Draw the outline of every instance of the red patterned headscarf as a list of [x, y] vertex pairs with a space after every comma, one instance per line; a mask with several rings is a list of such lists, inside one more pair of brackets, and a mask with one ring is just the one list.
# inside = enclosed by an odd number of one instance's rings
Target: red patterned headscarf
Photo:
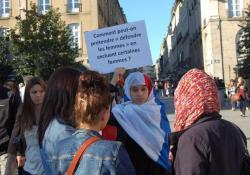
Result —
[[192, 69], [185, 74], [180, 81], [175, 91], [174, 98], [176, 118], [174, 124], [174, 131], [178, 131], [182, 130], [186, 128], [197, 121], [201, 116], [203, 114], [211, 113], [220, 111], [220, 104], [218, 95], [218, 91], [215, 83], [213, 79], [207, 74], [203, 71], [196, 69]]

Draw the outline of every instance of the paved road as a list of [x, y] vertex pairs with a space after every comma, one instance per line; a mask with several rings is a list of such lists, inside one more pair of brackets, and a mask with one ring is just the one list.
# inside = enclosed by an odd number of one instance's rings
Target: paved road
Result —
[[[250, 152], [250, 110], [246, 111], [246, 116], [248, 117], [244, 117], [244, 118], [240, 116], [240, 112], [239, 110], [233, 111], [230, 108], [230, 104], [227, 102], [225, 102], [225, 104], [222, 108], [222, 109], [220, 113], [223, 117], [226, 120], [230, 121], [234, 123], [241, 128], [241, 129], [245, 134], [248, 140], [248, 149]], [[169, 121], [170, 119], [171, 127], [173, 127], [173, 122], [175, 118], [174, 111], [173, 98], [162, 98], [161, 100], [166, 104], [166, 108]]]

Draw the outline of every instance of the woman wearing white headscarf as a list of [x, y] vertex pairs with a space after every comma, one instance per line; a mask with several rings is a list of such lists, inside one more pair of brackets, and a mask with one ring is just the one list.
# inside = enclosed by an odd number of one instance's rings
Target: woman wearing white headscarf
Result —
[[118, 128], [118, 132], [117, 139], [124, 143], [136, 170], [136, 173], [140, 175], [162, 175], [167, 174], [167, 170], [170, 168], [168, 159], [169, 147], [167, 141], [167, 135], [170, 131], [169, 121], [168, 120], [165, 111], [165, 107], [156, 97], [153, 90], [151, 81], [149, 77], [139, 72], [132, 73], [126, 78], [124, 87], [125, 93], [125, 98], [127, 101], [121, 104], [116, 104], [112, 110], [114, 116], [114, 120], [116, 121], [114, 125]]

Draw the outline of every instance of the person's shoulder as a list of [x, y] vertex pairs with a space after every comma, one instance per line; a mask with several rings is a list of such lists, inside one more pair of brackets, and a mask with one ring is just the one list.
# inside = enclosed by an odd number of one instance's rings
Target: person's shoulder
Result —
[[204, 134], [207, 130], [206, 124], [202, 123], [198, 125], [195, 125], [195, 126], [188, 129], [184, 132], [182, 134], [180, 138], [180, 142], [183, 138], [189, 138], [190, 140], [199, 139], [203, 139], [203, 136]]
[[192, 140], [198, 141], [206, 143], [210, 141], [212, 139], [214, 139], [214, 136], [221, 137], [223, 136], [225, 132], [233, 132], [237, 133], [237, 127], [233, 126], [235, 125], [229, 121], [225, 120], [220, 118], [220, 119], [210, 121], [206, 121], [198, 124], [193, 127], [189, 128], [188, 130], [184, 132], [180, 138], [181, 140], [182, 136], [183, 136]]
[[95, 158], [99, 159], [108, 160], [116, 160], [118, 156], [121, 149], [124, 149], [124, 147], [122, 147], [122, 143], [118, 141], [113, 141], [101, 139], [97, 141], [90, 146], [86, 152], [86, 154], [88, 154]]
[[[91, 155], [91, 157], [101, 159], [113, 159], [115, 160], [117, 156], [122, 145], [122, 143], [118, 141], [112, 141], [101, 139], [91, 144], [86, 151], [85, 155], [86, 154]], [[86, 135], [76, 135], [74, 134], [70, 137], [68, 137], [62, 140], [55, 145], [57, 148], [56, 155], [74, 155], [77, 150], [83, 145], [87, 138], [86, 139]]]
[[113, 141], [102, 139], [100, 140], [100, 144], [104, 144], [111, 147], [120, 147], [122, 143], [119, 141]]
[[75, 130], [72, 126], [61, 123], [56, 119], [53, 119], [50, 123], [45, 132], [44, 139], [45, 140], [47, 140], [51, 142], [56, 143], [62, 140], [63, 140], [68, 137], [72, 136], [72, 135], [75, 131]]
[[69, 133], [70, 135], [75, 132], [75, 129], [71, 126], [64, 122], [60, 120], [60, 118], [56, 116], [50, 123], [48, 128], [51, 128], [53, 133], [53, 131], [60, 133], [61, 133], [68, 135], [65, 133]]
[[206, 135], [207, 135], [212, 132], [216, 132], [217, 128], [220, 127], [222, 121], [221, 119], [218, 119], [214, 120], [209, 120], [205, 121], [205, 120], [201, 122], [198, 121], [198, 122], [191, 125], [181, 136], [188, 137], [195, 139], [194, 138], [202, 140], [206, 139]]
[[93, 143], [93, 148], [100, 149], [98, 148], [103, 148], [101, 151], [101, 149], [99, 150], [101, 154], [106, 155], [113, 155], [111, 156], [116, 157], [122, 145], [123, 144], [119, 141], [113, 141], [102, 139], [100, 140], [94, 144]]
[[55, 151], [55, 155], [61, 156], [66, 154], [70, 155], [74, 155], [75, 153], [81, 145], [82, 143], [82, 141], [74, 135], [69, 135], [71, 136], [66, 137], [61, 140], [58, 140], [58, 141], [54, 143], [55, 149], [56, 147]]
[[234, 123], [233, 123], [230, 121], [224, 120], [226, 119], [221, 119], [221, 122], [224, 128], [225, 128], [229, 131], [231, 132], [229, 133], [235, 133], [237, 135], [245, 137], [243, 132], [242, 131], [239, 127], [240, 126], [238, 126]]

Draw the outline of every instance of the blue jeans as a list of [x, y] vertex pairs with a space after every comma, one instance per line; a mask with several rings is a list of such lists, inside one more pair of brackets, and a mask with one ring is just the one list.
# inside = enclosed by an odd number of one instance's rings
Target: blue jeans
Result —
[[240, 110], [241, 111], [243, 115], [245, 115], [246, 107], [246, 100], [245, 99], [241, 99], [239, 102], [239, 106]]

